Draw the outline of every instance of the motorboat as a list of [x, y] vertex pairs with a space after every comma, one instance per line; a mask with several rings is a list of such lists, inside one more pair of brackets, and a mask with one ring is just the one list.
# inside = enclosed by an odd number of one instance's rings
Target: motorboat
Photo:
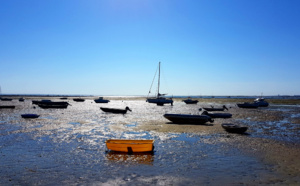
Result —
[[187, 104], [196, 104], [200, 101], [196, 100], [193, 100], [189, 98], [185, 100], [181, 100]]
[[182, 124], [204, 124], [209, 121], [210, 122], [212, 123], [213, 121], [210, 116], [204, 115], [198, 115], [180, 114], [164, 114], [163, 116], [167, 119], [173, 122], [173, 123]]
[[266, 101], [265, 100], [264, 98], [258, 98], [254, 100], [255, 101], [253, 102], [258, 104], [258, 107], [268, 107], [269, 105], [270, 104]]
[[99, 98], [94, 100], [95, 103], [107, 103], [111, 101], [103, 99], [103, 97], [99, 97]]
[[236, 105], [240, 108], [258, 108], [259, 107], [258, 103], [253, 103], [244, 102], [244, 103], [238, 104]]

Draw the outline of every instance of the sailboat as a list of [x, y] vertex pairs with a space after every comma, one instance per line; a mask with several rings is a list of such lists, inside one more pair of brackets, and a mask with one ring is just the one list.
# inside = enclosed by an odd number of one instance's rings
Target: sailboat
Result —
[[[162, 105], [161, 106], [165, 104], [169, 104], [173, 105], [173, 101], [170, 97], [170, 99], [163, 97], [163, 96], [167, 94], [162, 94], [159, 92], [160, 88], [160, 66], [161, 62], [159, 62], [159, 67], [158, 82], [157, 96], [153, 98], [147, 98], [146, 102], [150, 103], [154, 103], [158, 105]], [[151, 86], [148, 94], [148, 97], [151, 91]]]

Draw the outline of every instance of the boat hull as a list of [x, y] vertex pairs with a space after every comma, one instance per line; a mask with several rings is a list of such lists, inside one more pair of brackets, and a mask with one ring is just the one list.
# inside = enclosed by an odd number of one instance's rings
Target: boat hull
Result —
[[126, 114], [127, 113], [127, 109], [120, 109], [108, 108], [100, 107], [101, 110], [105, 112], [113, 113], [118, 114]]
[[171, 104], [172, 105], [173, 104], [173, 100], [172, 99], [158, 98], [150, 98], [146, 100], [148, 103], [154, 103], [160, 105], [167, 104]]
[[238, 104], [236, 105], [240, 108], [257, 108], [260, 106], [256, 103], [243, 103], [242, 104]]
[[209, 121], [212, 122], [211, 117], [204, 115], [194, 115], [176, 114], [164, 114], [164, 117], [169, 120], [173, 122], [173, 123], [184, 124], [204, 124]]
[[15, 107], [16, 106], [6, 105], [2, 105], [1, 107], [0, 105], [0, 109], [14, 109]]
[[53, 104], [55, 105], [47, 104], [38, 104], [38, 106], [44, 109], [64, 109], [68, 107], [68, 104], [61, 105], [57, 105]]
[[107, 150], [108, 149], [113, 151], [122, 152], [144, 152], [152, 152], [154, 149], [154, 145], [153, 147], [154, 141], [155, 140], [132, 140], [114, 139], [110, 139], [106, 141]]
[[36, 114], [22, 114], [21, 117], [24, 118], [37, 118], [40, 116]]
[[188, 99], [189, 100], [183, 100], [183, 102], [185, 102], [187, 104], [196, 104], [200, 101], [196, 100], [192, 100]]
[[222, 124], [222, 128], [224, 128], [227, 132], [232, 133], [237, 133], [241, 134], [246, 132], [248, 128], [249, 127], [244, 127], [233, 124]]
[[203, 113], [203, 114], [211, 117], [212, 118], [231, 118], [232, 116], [232, 114], [228, 113]]

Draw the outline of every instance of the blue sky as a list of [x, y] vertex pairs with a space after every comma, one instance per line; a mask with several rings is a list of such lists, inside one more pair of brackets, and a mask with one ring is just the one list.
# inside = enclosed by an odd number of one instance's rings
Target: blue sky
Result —
[[161, 92], [171, 95], [255, 95], [300, 94], [300, 20], [300, 0], [197, 0], [62, 0], [0, 0], [0, 85], [3, 93], [22, 94], [71, 94], [116, 95], [147, 95], [159, 61], [162, 63]]

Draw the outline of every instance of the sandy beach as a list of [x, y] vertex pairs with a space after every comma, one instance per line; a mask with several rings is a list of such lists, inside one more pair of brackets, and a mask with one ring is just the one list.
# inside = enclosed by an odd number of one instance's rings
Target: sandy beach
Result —
[[[226, 184], [235, 185], [239, 184], [248, 185], [268, 184], [283, 185], [300, 185], [300, 161], [298, 157], [300, 153], [300, 114], [299, 100], [270, 100], [270, 106], [266, 108], [252, 109], [243, 109], [236, 107], [236, 102], [243, 102], [249, 100], [221, 99], [199, 99], [198, 105], [186, 105], [179, 99], [175, 100], [174, 106], [167, 106], [160, 107], [145, 102], [143, 98], [114, 97], [109, 104], [97, 104], [92, 102], [94, 98], [88, 97], [84, 103], [76, 103], [70, 97], [66, 100], [72, 105], [65, 109], [56, 109], [52, 110], [36, 108], [31, 104], [31, 100], [48, 98], [38, 97], [34, 98], [30, 97], [23, 103], [14, 100], [5, 104], [17, 105], [13, 111], [1, 110], [0, 121], [1, 137], [0, 155], [2, 164], [0, 174], [1, 184], [24, 185], [50, 185], [54, 184], [73, 185], [81, 184], [88, 185], [136, 185], [149, 184], [163, 185]], [[199, 114], [199, 108], [205, 106], [220, 106], [225, 104], [234, 117], [227, 119], [215, 119], [214, 124], [204, 125], [186, 125], [174, 124], [163, 117], [163, 113]], [[155, 139], [155, 155], [124, 155], [107, 153], [104, 141], [109, 138], [130, 138]], [[245, 135], [228, 133], [221, 127], [221, 123], [232, 123], [250, 127]], [[125, 105], [130, 107], [133, 111], [125, 115], [117, 115], [107, 114], [100, 111], [99, 106], [125, 108]], [[31, 112], [37, 113], [42, 116], [35, 120], [23, 120], [19, 114]], [[50, 98], [54, 100], [59, 100], [59, 98]]]

